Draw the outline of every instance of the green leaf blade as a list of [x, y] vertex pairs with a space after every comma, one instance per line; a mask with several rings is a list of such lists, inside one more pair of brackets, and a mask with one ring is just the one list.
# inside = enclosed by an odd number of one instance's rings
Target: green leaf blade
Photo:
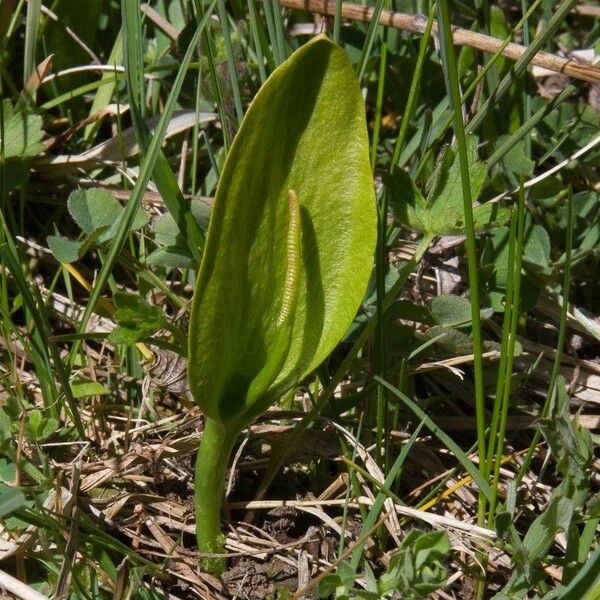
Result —
[[[202, 409], [212, 418], [226, 421], [235, 418], [244, 424], [261, 412], [292, 384], [315, 368], [330, 353], [350, 324], [363, 297], [371, 269], [376, 230], [375, 203], [369, 157], [364, 105], [352, 68], [343, 51], [322, 36], [303, 47], [278, 68], [256, 96], [232, 146], [219, 183], [204, 257], [199, 276], [190, 324], [190, 387]], [[300, 215], [299, 270], [293, 318], [282, 327], [277, 318], [284, 303], [288, 257], [289, 190], [296, 192]], [[219, 357], [217, 370], [214, 355]]]

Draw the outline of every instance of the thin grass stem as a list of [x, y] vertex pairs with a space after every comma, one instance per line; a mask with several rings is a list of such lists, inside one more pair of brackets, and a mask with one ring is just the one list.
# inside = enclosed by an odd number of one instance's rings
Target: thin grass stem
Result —
[[229, 25], [229, 21], [225, 3], [225, 0], [217, 0], [217, 10], [219, 18], [227, 60], [230, 81], [234, 102], [237, 120], [236, 129], [242, 121], [244, 113], [242, 104], [239, 80], [237, 72], [236, 63]]
[[[478, 448], [480, 459], [480, 471], [484, 475], [486, 450], [485, 441], [485, 414], [483, 380], [482, 339], [480, 313], [477, 252], [473, 216], [473, 201], [471, 189], [465, 130], [461, 108], [461, 99], [456, 62], [452, 40], [452, 32], [447, 0], [439, 0], [438, 11], [447, 72], [447, 78], [454, 117], [454, 130], [457, 141], [458, 154], [461, 170], [461, 187], [462, 187], [468, 270], [468, 280], [470, 293], [474, 363], [474, 377]], [[483, 525], [485, 513], [485, 497], [480, 493], [478, 509], [478, 525]]]
[[27, 82], [32, 73], [34, 73], [36, 65], [36, 56], [35, 52], [37, 44], [38, 31], [41, 12], [41, 0], [28, 0], [27, 5], [25, 36], [24, 61], [23, 68], [23, 86]]
[[[503, 389], [502, 392], [500, 421], [497, 438], [495, 459], [493, 472], [492, 495], [490, 502], [488, 518], [488, 526], [492, 527], [494, 523], [500, 472], [507, 422], [510, 399], [512, 375], [516, 341], [517, 329], [520, 313], [522, 267], [525, 239], [525, 193], [523, 185], [523, 177], [521, 174], [521, 182], [516, 219], [516, 241], [510, 243], [514, 249], [513, 253], [514, 267], [510, 268], [509, 279], [510, 288], [507, 292], [507, 297], [511, 297], [510, 329], [506, 346], [506, 357]], [[495, 440], [495, 436], [490, 435], [490, 441]], [[494, 408], [496, 407], [497, 399]]]
[[[560, 370], [566, 336], [568, 318], [569, 298], [571, 279], [573, 236], [573, 199], [572, 190], [569, 189], [569, 193], [567, 197], [567, 217], [566, 240], [564, 272], [562, 291], [562, 304], [560, 314], [557, 348], [544, 405], [540, 416], [541, 420], [548, 416], [556, 390], [556, 386]], [[515, 478], [516, 485], [519, 486], [523, 478], [528, 472], [536, 450], [541, 437], [541, 432], [538, 428], [535, 432], [527, 454]]]

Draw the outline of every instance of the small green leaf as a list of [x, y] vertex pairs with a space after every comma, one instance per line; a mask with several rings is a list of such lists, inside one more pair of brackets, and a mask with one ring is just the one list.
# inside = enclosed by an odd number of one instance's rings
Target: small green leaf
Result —
[[131, 345], [146, 339], [156, 332], [158, 328], [157, 327], [129, 326], [122, 326], [120, 325], [111, 331], [107, 338], [107, 341], [113, 344], [118, 344]]
[[82, 398], [100, 395], [108, 395], [111, 391], [99, 382], [93, 381], [79, 381], [71, 383], [71, 389], [74, 398]]
[[5, 458], [0, 458], [0, 482], [12, 482], [15, 480], [16, 474], [17, 469], [15, 464], [9, 461]]
[[114, 294], [113, 300], [116, 308], [114, 316], [118, 323], [125, 328], [135, 329], [139, 329], [147, 331], [152, 331], [160, 329], [167, 325], [167, 321], [165, 316], [161, 307], [151, 304], [138, 295], [118, 292]]
[[484, 204], [474, 207], [473, 212], [475, 231], [479, 232], [493, 228], [504, 224], [510, 219], [511, 213], [510, 209], [497, 205], [499, 204]]
[[46, 239], [49, 248], [56, 260], [62, 263], [71, 263], [77, 261], [82, 255], [82, 250], [84, 246], [84, 242], [71, 240], [62, 236], [48, 235]]
[[[430, 236], [459, 234], [464, 232], [465, 228], [464, 210], [462, 196], [462, 183], [459, 160], [455, 160], [455, 151], [447, 145], [441, 152], [437, 160], [434, 172], [426, 187], [429, 191], [427, 201], [406, 172], [396, 168], [387, 181], [387, 187], [390, 203], [396, 219], [400, 224]], [[487, 172], [486, 165], [477, 159], [477, 139], [471, 135], [468, 139], [468, 154], [470, 169], [470, 178], [472, 198], [476, 200], [480, 195]], [[508, 211], [496, 205], [483, 205], [474, 208], [473, 213], [476, 231], [488, 229], [497, 223], [504, 222], [508, 217]]]
[[[439, 167], [439, 172], [436, 176], [435, 184], [428, 197], [428, 205], [431, 211], [432, 233], [437, 234], [451, 234], [464, 230], [464, 219], [462, 185], [462, 179], [460, 167], [460, 161], [456, 159], [448, 166], [449, 158], [444, 158]], [[480, 195], [487, 172], [487, 166], [477, 158], [477, 138], [470, 135], [467, 139], [467, 147], [472, 201], [476, 201]]]
[[566, 390], [567, 386], [564, 379], [561, 375], [557, 380], [556, 385], [555, 402], [551, 413], [547, 419], [540, 420], [541, 430], [556, 461], [556, 469], [562, 476], [562, 486], [571, 481], [577, 489], [586, 489], [589, 485], [589, 472], [593, 455], [593, 446], [590, 431], [586, 428], [582, 427], [571, 417], [569, 397]]
[[91, 189], [79, 189], [72, 192], [69, 197], [67, 202], [68, 210], [74, 220], [84, 233], [90, 235], [99, 230], [105, 229], [113, 225], [119, 218], [122, 212], [122, 207], [116, 199], [110, 194], [104, 190], [99, 188], [93, 188]]
[[440, 190], [446, 185], [449, 171], [455, 160], [455, 155], [454, 150], [448, 145], [443, 146], [436, 159], [434, 170], [426, 185], [425, 190], [429, 198], [439, 194]]
[[523, 546], [526, 550], [528, 555], [528, 561], [533, 562], [540, 560], [544, 557], [553, 542], [556, 535], [560, 530], [566, 531], [571, 520], [574, 509], [572, 499], [561, 496], [555, 496], [550, 502], [543, 512], [536, 518], [528, 530], [523, 540]]
[[[155, 235], [155, 241], [162, 246], [171, 246], [182, 245], [180, 229], [170, 212], [166, 212], [153, 223], [152, 230]], [[208, 225], [210, 220], [211, 210], [207, 204], [198, 199], [193, 199], [190, 204], [190, 210], [194, 218], [204, 233], [208, 230]]]
[[4, 442], [12, 439], [12, 421], [4, 409], [0, 408], [0, 441]]
[[318, 587], [318, 593], [321, 598], [327, 598], [334, 594], [337, 588], [341, 585], [341, 581], [339, 576], [335, 574], [330, 574], [325, 577], [319, 582]]
[[24, 110], [14, 109], [9, 99], [5, 99], [2, 104], [4, 127], [4, 159], [30, 157], [35, 156], [45, 150], [44, 145], [40, 143], [43, 138], [42, 120], [41, 116], [33, 114], [27, 114]]
[[[89, 236], [96, 235], [98, 243], [104, 243], [114, 237], [124, 213], [123, 207], [112, 195], [100, 188], [92, 188], [90, 189], [78, 189], [71, 193], [67, 202], [69, 212], [81, 230]], [[139, 209], [135, 216], [131, 229], [132, 231], [141, 228], [146, 224], [148, 219], [143, 210]]]
[[[500, 39], [504, 39], [510, 35], [510, 28], [508, 25], [503, 9], [498, 6], [492, 5], [489, 8], [490, 30], [490, 34], [495, 37]], [[496, 59], [494, 65], [494, 69], [499, 73], [503, 73], [507, 60], [501, 56]]]
[[146, 260], [147, 264], [167, 268], [194, 269], [196, 265], [186, 248], [178, 246], [165, 246], [167, 247], [158, 248], [151, 253]]
[[431, 310], [433, 317], [439, 325], [451, 327], [467, 324], [471, 322], [471, 305], [468, 299], [452, 295], [442, 295], [433, 299], [431, 305]]
[[437, 346], [446, 353], [457, 355], [472, 353], [473, 349], [472, 341], [469, 335], [457, 329], [438, 325], [428, 329], [423, 336], [430, 340], [436, 339], [435, 344]]
[[8, 488], [0, 494], [0, 518], [3, 518], [26, 505], [26, 500], [22, 491], [17, 488]]
[[551, 244], [549, 236], [544, 227], [538, 224], [534, 224], [528, 232], [525, 247], [525, 257], [528, 261], [545, 268], [549, 265], [550, 258]]
[[390, 205], [395, 218], [403, 226], [408, 227], [423, 233], [428, 233], [432, 228], [429, 217], [429, 211], [426, 205], [426, 201], [418, 188], [410, 176], [402, 169], [398, 168], [394, 168], [392, 174], [388, 177], [387, 182]]
[[498, 510], [495, 519], [495, 529], [498, 535], [502, 539], [506, 539], [509, 533], [510, 528], [513, 522], [513, 516], [510, 512], [503, 510]]
[[[516, 175], [521, 175], [530, 176], [533, 174], [535, 163], [525, 155], [525, 144], [523, 140], [521, 140], [511, 148], [503, 157], [502, 161], [506, 169]], [[495, 145], [499, 149], [507, 139], [512, 136], [506, 135], [498, 138]]]
[[[124, 218], [124, 209], [119, 217], [109, 228], [104, 231], [99, 232], [98, 239], [98, 243], [105, 243], [111, 240], [115, 236], [120, 225], [120, 221]], [[148, 218], [144, 210], [140, 208], [135, 215], [129, 231], [134, 231], [140, 229], [146, 225], [148, 221]]]
[[41, 410], [35, 409], [27, 414], [26, 429], [27, 436], [34, 441], [42, 441], [57, 431], [59, 427], [59, 423], [57, 419], [50, 417], [46, 417]]

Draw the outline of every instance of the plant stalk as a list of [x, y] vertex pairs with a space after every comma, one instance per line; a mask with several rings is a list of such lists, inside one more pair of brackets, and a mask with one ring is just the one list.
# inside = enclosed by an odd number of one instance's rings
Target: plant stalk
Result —
[[[222, 423], [207, 417], [205, 423], [205, 427], [196, 462], [195, 479], [196, 532], [199, 552], [208, 554], [223, 553], [225, 537], [221, 532], [220, 515], [229, 459], [237, 434], [237, 430], [232, 434]], [[224, 571], [226, 564], [225, 557], [206, 556], [202, 560], [202, 565], [209, 572], [218, 576]]]

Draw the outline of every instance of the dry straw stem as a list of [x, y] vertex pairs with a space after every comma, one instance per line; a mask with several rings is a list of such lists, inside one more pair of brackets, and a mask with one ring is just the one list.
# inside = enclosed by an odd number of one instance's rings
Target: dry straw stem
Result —
[[574, 8], [573, 11], [578, 14], [585, 16], [600, 17], [600, 7], [594, 6], [581, 5]]
[[38, 592], [24, 583], [4, 571], [0, 571], [0, 585], [4, 591], [11, 594], [15, 597], [21, 600], [49, 600], [48, 597]]
[[[532, 64], [557, 72], [565, 74], [573, 78], [595, 83], [600, 83], [600, 69], [589, 65], [544, 52], [539, 52], [532, 58]], [[502, 40], [486, 35], [470, 31], [461, 27], [453, 26], [453, 40], [455, 45], [471, 47], [492, 54], [499, 50], [503, 44]], [[409, 14], [383, 10], [378, 21], [381, 25], [421, 34], [425, 31], [427, 19], [424, 15], [417, 14]], [[335, 14], [335, 0], [279, 0], [281, 5], [290, 8], [331, 16]], [[371, 21], [374, 9], [351, 3], [342, 3], [342, 17], [351, 20], [367, 22]], [[525, 46], [510, 42], [501, 52], [502, 56], [515, 61], [522, 57], [526, 50]], [[432, 30], [434, 34], [438, 34], [438, 23], [434, 21]]]

